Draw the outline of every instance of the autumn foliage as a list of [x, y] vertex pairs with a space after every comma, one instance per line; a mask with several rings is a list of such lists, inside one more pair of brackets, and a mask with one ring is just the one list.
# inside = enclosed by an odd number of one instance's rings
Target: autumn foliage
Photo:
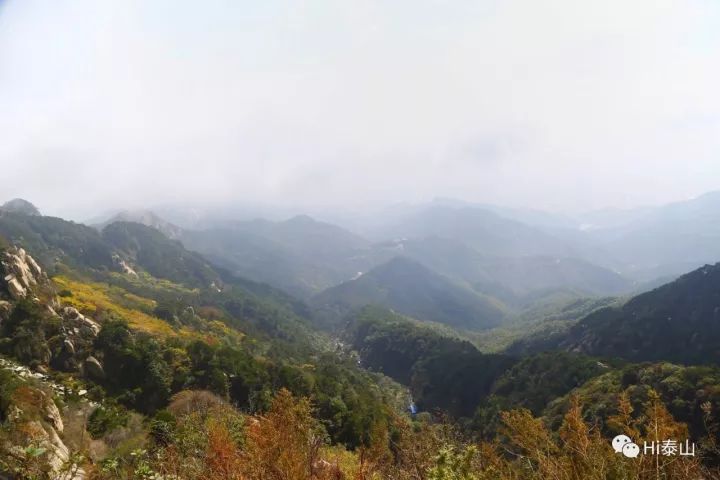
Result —
[[[313, 415], [313, 404], [306, 398], [295, 398], [289, 391], [282, 389], [276, 394], [268, 412], [255, 415], [244, 415], [210, 392], [184, 392], [174, 397], [167, 409], [175, 420], [169, 441], [146, 455], [146, 465], [160, 476], [151, 478], [239, 480], [499, 480], [606, 480], [707, 479], [718, 478], [718, 472], [709, 468], [702, 458], [706, 453], [701, 446], [694, 456], [668, 456], [643, 454], [636, 458], [628, 458], [614, 451], [607, 433], [585, 420], [581, 400], [573, 396], [559, 430], [551, 431], [543, 420], [535, 417], [526, 408], [502, 412], [502, 431], [493, 442], [475, 442], [465, 437], [461, 428], [446, 419], [423, 415], [414, 419], [397, 413], [375, 423], [368, 435], [369, 441], [353, 451], [330, 445], [322, 425]], [[615, 414], [607, 422], [613, 434], [626, 434], [639, 444], [669, 438], [684, 439], [688, 436], [687, 426], [674, 420], [657, 395], [652, 392], [642, 411], [635, 413], [625, 393], [619, 396]], [[98, 473], [96, 478], [139, 478], [131, 469], [125, 471], [124, 476]]]

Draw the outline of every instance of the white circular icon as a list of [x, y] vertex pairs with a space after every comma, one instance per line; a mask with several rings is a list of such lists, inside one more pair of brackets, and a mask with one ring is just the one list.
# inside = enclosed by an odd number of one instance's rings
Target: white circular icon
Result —
[[627, 444], [633, 443], [632, 441], [628, 436], [624, 435], [617, 435], [612, 441], [612, 447], [616, 453], [620, 453], [623, 451], [623, 447]]
[[634, 443], [628, 443], [623, 446], [622, 452], [623, 454], [624, 455], [629, 458], [635, 458], [639, 455], [640, 451], [640, 449], [638, 445]]

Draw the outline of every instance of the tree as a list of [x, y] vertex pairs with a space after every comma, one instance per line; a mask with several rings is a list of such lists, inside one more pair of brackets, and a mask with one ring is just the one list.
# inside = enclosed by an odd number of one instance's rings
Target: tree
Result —
[[249, 478], [260, 478], [270, 480], [310, 480], [313, 476], [313, 467], [319, 459], [319, 450], [326, 440], [326, 435], [320, 424], [313, 418], [310, 402], [307, 398], [297, 399], [286, 389], [281, 389], [274, 398], [270, 409], [266, 415], [253, 418], [247, 428], [245, 454], [246, 459], [245, 472]]

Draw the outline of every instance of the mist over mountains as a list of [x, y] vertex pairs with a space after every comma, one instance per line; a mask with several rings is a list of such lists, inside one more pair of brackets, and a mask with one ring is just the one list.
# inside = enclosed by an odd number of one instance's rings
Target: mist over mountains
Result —
[[[576, 298], [625, 295], [651, 288], [720, 257], [720, 231], [715, 231], [720, 194], [710, 193], [690, 201], [632, 211], [607, 210], [575, 216], [442, 199], [423, 205], [396, 207], [377, 214], [373, 218], [346, 216], [345, 224], [354, 226], [355, 230], [300, 214], [284, 220], [244, 219], [238, 210], [164, 209], [171, 218], [185, 220], [181, 227], [148, 210], [124, 210], [96, 223], [95, 228], [106, 231], [115, 224], [129, 222], [142, 224], [198, 253], [215, 266], [238, 277], [264, 283], [308, 302], [336, 318], [364, 305], [379, 305], [413, 317], [468, 330], [488, 329], [537, 306]], [[40, 213], [29, 202], [15, 200], [2, 207], [7, 212]]]
[[[130, 221], [149, 226], [207, 258], [210, 262], [239, 276], [267, 283], [299, 298], [309, 299], [342, 284], [346, 290], [356, 282], [368, 282], [362, 276], [398, 258], [412, 259], [432, 274], [444, 277], [449, 285], [490, 298], [504, 311], [518, 311], [544, 299], [559, 295], [620, 295], [650, 287], [720, 258], [720, 233], [714, 226], [719, 218], [720, 193], [709, 193], [693, 200], [661, 206], [622, 211], [605, 210], [574, 216], [442, 199], [423, 205], [397, 207], [377, 213], [372, 218], [348, 215], [338, 225], [301, 214], [284, 220], [248, 219], [236, 209], [214, 210], [165, 208], [168, 217], [181, 221], [179, 226], [149, 210], [122, 211], [94, 223], [99, 230], [115, 222]], [[29, 201], [15, 200], [4, 204], [3, 210], [39, 214]]]
[[[191, 248], [237, 272], [260, 276], [265, 281], [305, 297], [352, 278], [401, 254], [410, 257], [443, 274], [474, 288], [508, 287], [513, 294], [523, 294], [548, 288], [572, 287], [590, 293], [615, 294], [678, 275], [714, 260], [720, 253], [716, 239], [720, 233], [715, 231], [720, 194], [710, 193], [692, 200], [656, 207], [645, 207], [634, 210], [605, 210], [574, 216], [441, 199], [428, 204], [387, 209], [369, 217], [360, 215], [333, 215], [334, 223], [303, 215], [283, 220], [244, 220], [252, 214], [193, 211], [192, 219], [178, 227], [162, 220], [126, 212], [126, 217], [162, 229]], [[191, 217], [187, 209], [166, 209], [168, 216], [178, 219]], [[548, 281], [532, 280], [534, 275]], [[573, 277], [574, 271], [587, 272]]]

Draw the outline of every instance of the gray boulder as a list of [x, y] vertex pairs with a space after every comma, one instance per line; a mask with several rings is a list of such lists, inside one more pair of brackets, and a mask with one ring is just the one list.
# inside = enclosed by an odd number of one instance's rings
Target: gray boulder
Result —
[[96, 380], [101, 380], [105, 378], [105, 374], [104, 369], [102, 365], [99, 360], [92, 356], [90, 356], [83, 362], [82, 369], [83, 375], [91, 379]]

